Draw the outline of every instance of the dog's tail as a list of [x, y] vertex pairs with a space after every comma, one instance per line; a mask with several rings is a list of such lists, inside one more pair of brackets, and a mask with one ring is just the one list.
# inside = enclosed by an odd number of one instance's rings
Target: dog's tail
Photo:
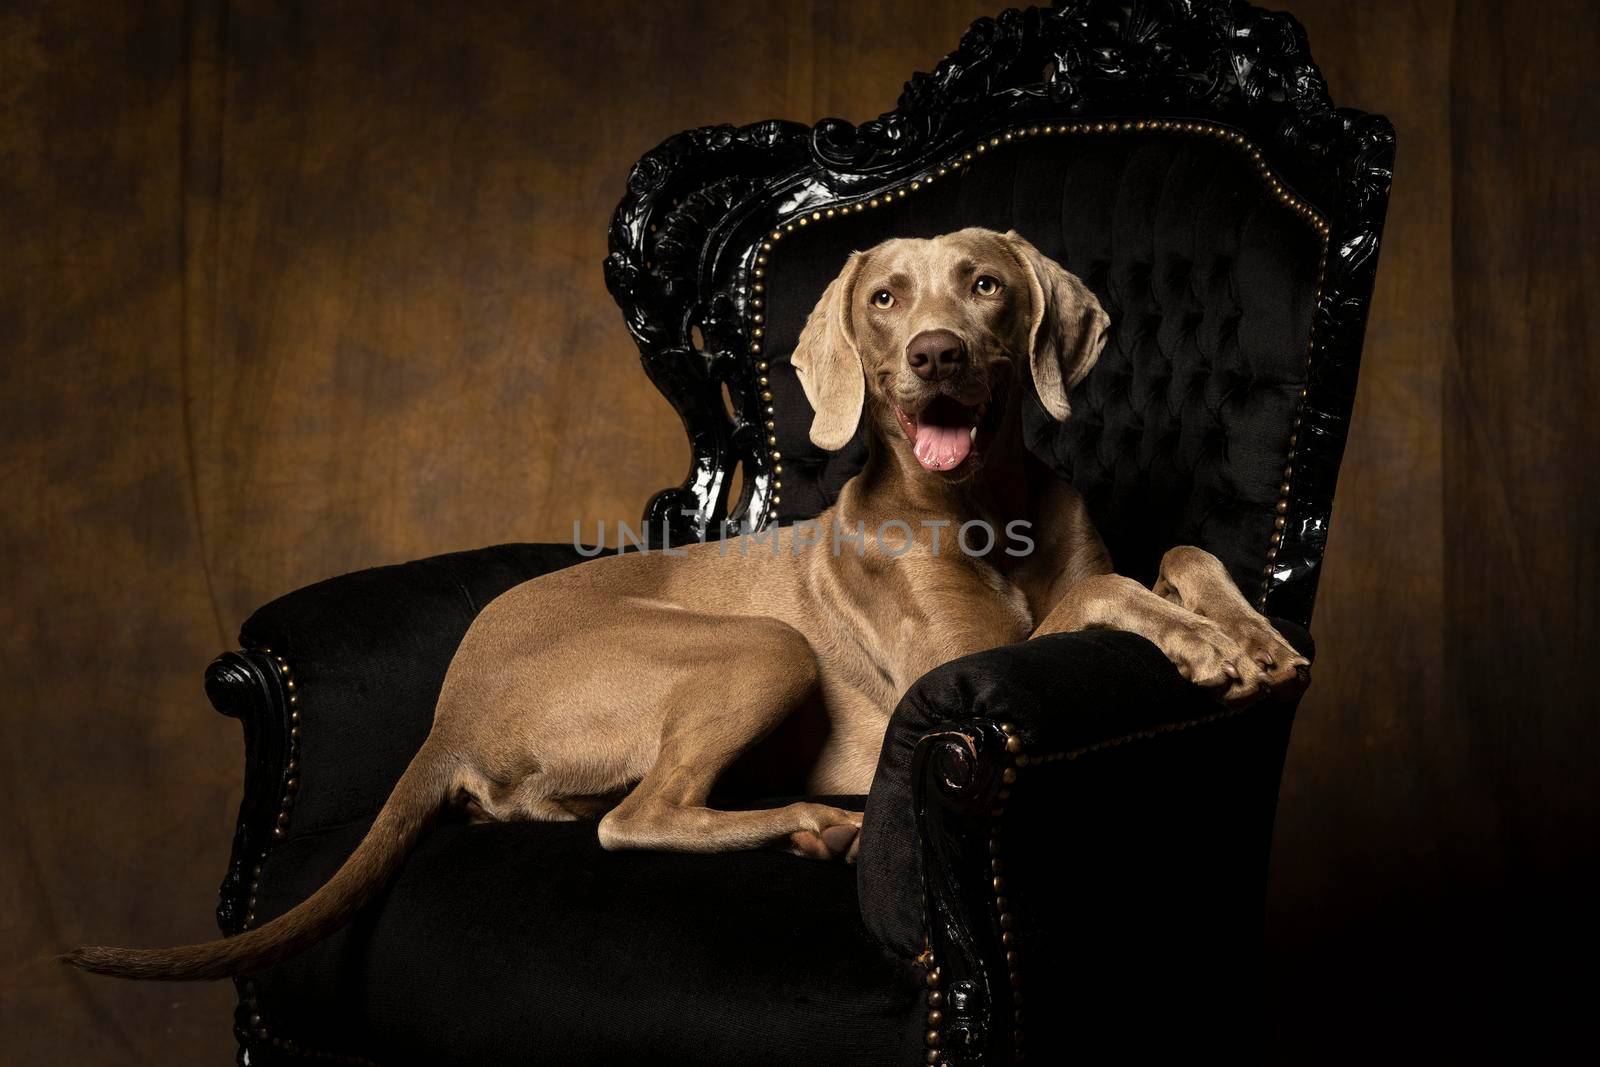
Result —
[[91, 972], [129, 979], [205, 980], [249, 974], [268, 968], [294, 955], [334, 932], [391, 879], [440, 809], [449, 789], [448, 764], [426, 742], [400, 779], [365, 837], [332, 878], [304, 902], [263, 925], [229, 938], [188, 946], [158, 949], [132, 949], [96, 946], [80, 947], [60, 957], [64, 962]]

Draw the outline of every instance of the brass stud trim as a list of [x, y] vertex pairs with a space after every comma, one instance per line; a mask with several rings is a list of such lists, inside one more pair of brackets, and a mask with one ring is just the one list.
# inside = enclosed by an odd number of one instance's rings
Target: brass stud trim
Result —
[[298, 702], [297, 683], [289, 664], [283, 656], [275, 653], [270, 646], [259, 646], [255, 651], [270, 658], [284, 691], [289, 711], [288, 747], [279, 808], [271, 827], [267, 847], [263, 849], [252, 869], [252, 877], [247, 890], [246, 914], [241, 929], [249, 929], [256, 921], [255, 905], [262, 867], [272, 844], [286, 838], [295, 795], [300, 787], [298, 776], [301, 712], [297, 710]]
[[[1018, 768], [1026, 766], [1029, 760], [1014, 724], [1002, 721], [998, 726], [1005, 739], [1004, 747], [1009, 763], [1001, 771], [1002, 786], [996, 790], [997, 806], [992, 809], [988, 835], [991, 903], [1000, 932], [1008, 981], [1015, 1002], [1020, 1003], [1022, 979], [1020, 954], [1017, 949], [1017, 922], [1014, 902], [1006, 895], [1007, 883], [1001, 873], [1005, 868], [1002, 852], [1002, 819], [1006, 803], [1011, 797], [1010, 786], [1018, 780]], [[1023, 1040], [1020, 1017], [1013, 1024], [1012, 1038], [1013, 1058], [1018, 1054]]]
[[928, 1047], [927, 1062], [937, 1064], [939, 1056], [938, 1050], [942, 1041], [943, 1009], [944, 998], [940, 988], [940, 971], [929, 943], [925, 938], [923, 950], [916, 958], [916, 962], [924, 971], [926, 1026], [925, 1042]]
[[[379, 1067], [375, 1062], [358, 1056], [347, 1055], [300, 1047], [294, 1039], [284, 1037], [274, 1031], [257, 998], [257, 986], [253, 978], [239, 981], [240, 999], [235, 1018], [236, 1034], [245, 1042], [263, 1042], [303, 1057], [374, 1067]], [[250, 879], [247, 885], [244, 922], [241, 929], [249, 929], [256, 925], [261, 879], [265, 862], [271, 850], [271, 843], [283, 840], [286, 836], [295, 797], [301, 787], [299, 758], [300, 728], [294, 724], [290, 729], [279, 810], [275, 816], [268, 846], [263, 849], [249, 869]], [[254, 651], [270, 657], [291, 708], [298, 704], [297, 682], [290, 664], [269, 646], [259, 646]], [[301, 721], [300, 711], [290, 710], [290, 722], [297, 724]]]

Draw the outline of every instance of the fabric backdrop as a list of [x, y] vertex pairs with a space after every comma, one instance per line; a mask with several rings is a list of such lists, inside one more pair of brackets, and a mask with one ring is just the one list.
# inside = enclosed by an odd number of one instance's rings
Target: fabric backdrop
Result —
[[[0, 1062], [230, 1063], [230, 987], [122, 984], [63, 972], [48, 956], [83, 939], [150, 945], [208, 938], [239, 794], [240, 734], [204, 703], [199, 674], [254, 606], [286, 590], [347, 569], [509, 540], [569, 540], [573, 521], [635, 519], [648, 493], [680, 479], [688, 456], [676, 418], [649, 384], [601, 280], [606, 226], [632, 160], [681, 127], [773, 117], [866, 119], [891, 106], [905, 77], [948, 51], [985, 4], [958, 1], [494, 4], [13, 1], [0, 8], [0, 551], [6, 571], [0, 605]], [[1600, 554], [1600, 319], [1596, 315], [1600, 9], [1581, 0], [1515, 5], [1483, 0], [1276, 0], [1302, 18], [1338, 103], [1389, 113], [1399, 129], [1400, 161], [1357, 405], [1315, 622], [1320, 662], [1289, 753], [1277, 830], [1269, 919], [1276, 1057], [1290, 1062], [1540, 1041], [1578, 1006], [1545, 956], [1574, 944], [1565, 908], [1592, 884], [1596, 844], [1595, 601]]]

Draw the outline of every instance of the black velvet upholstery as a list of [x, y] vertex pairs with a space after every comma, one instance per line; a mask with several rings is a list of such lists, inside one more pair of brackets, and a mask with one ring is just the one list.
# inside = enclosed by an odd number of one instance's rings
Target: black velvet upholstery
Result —
[[[858, 878], [865, 922], [882, 943], [906, 957], [920, 951], [927, 928], [911, 776], [912, 752], [923, 737], [949, 725], [979, 719], [1013, 724], [1026, 752], [1083, 752], [1191, 723], [1218, 718], [1226, 709], [1186, 681], [1150, 640], [1124, 631], [1094, 630], [1048, 636], [964, 657], [930, 671], [904, 695], [888, 726], [867, 809]], [[1263, 702], [1244, 715], [1253, 726], [1203, 731], [1189, 753], [1192, 758], [1271, 770], [1270, 786], [1274, 793], [1294, 703]], [[1315, 653], [1309, 634], [1285, 620], [1273, 620], [1285, 637], [1309, 658]], [[1098, 818], [1116, 826], [1122, 824], [1122, 813], [1101, 804]], [[1058, 801], [1043, 801], [1044, 812], [1060, 812]], [[1218, 733], [1236, 735], [1219, 743]], [[1265, 856], [1264, 841], [1255, 842]]]
[[[921, 1038], [920, 971], [880, 949], [862, 926], [852, 870], [768, 851], [703, 856], [646, 852], [606, 853], [599, 848], [593, 822], [441, 827], [425, 839], [385, 897], [335, 937], [258, 979], [260, 1003], [279, 1029], [305, 1048], [365, 1056], [384, 1064], [476, 1065], [493, 1063], [746, 1065], [914, 1063]], [[275, 855], [262, 882], [261, 907], [267, 915], [284, 910], [320, 885], [354, 847], [368, 824], [363, 820], [294, 838]]]
[[967, 169], [891, 206], [813, 226], [786, 239], [770, 254], [769, 339], [778, 440], [785, 464], [782, 515], [805, 518], [827, 507], [865, 459], [863, 440], [826, 455], [808, 441], [811, 411], [788, 359], [808, 312], [850, 253], [895, 236], [929, 237], [971, 225], [1017, 231], [1087, 282], [1112, 318], [1111, 334], [1098, 365], [1071, 397], [1073, 416], [1059, 425], [1031, 400], [1026, 421], [1029, 446], [1083, 493], [1120, 572], [1149, 581], [1162, 552], [1173, 544], [1197, 544], [1219, 555], [1247, 594], [1259, 588], [1301, 386], [1318, 276], [1320, 241], [1307, 222], [1278, 201], [1240, 150], [1217, 140], [1152, 132], [1032, 140], [992, 149]]
[[[255, 1008], [283, 1043], [259, 1051], [259, 1063], [310, 1052], [364, 1057], [384, 1064], [501, 1062], [742, 1064], [915, 1062], [925, 1026], [920, 969], [913, 962], [925, 935], [923, 880], [908, 768], [918, 739], [948, 724], [980, 717], [1013, 723], [1030, 752], [1073, 750], [1156, 732], [1027, 777], [1015, 808], [1016, 855], [1041, 868], [1026, 879], [1041, 925], [1028, 927], [1032, 956], [1055, 938], [1112, 937], [1069, 922], [1079, 911], [1125, 914], [1109, 897], [1167, 900], [1177, 878], [1196, 880], [1180, 893], [1214, 912], [1196, 931], [1158, 922], [1139, 936], [1185, 939], [1184, 960], [1208, 930], [1225, 942], [1260, 909], [1260, 864], [1291, 706], [1266, 705], [1164, 738], [1159, 727], [1215, 718], [1219, 708], [1185, 682], [1149, 641], [1124, 632], [1060, 634], [967, 657], [933, 671], [908, 692], [890, 723], [870, 798], [837, 799], [868, 812], [861, 864], [855, 870], [764, 851], [705, 856], [602, 852], [591, 823], [440, 826], [424, 839], [392, 886], [358, 920], [300, 956], [257, 977]], [[477, 610], [511, 584], [582, 560], [569, 545], [507, 545], [344, 575], [278, 599], [250, 617], [242, 641], [272, 647], [295, 665], [301, 716], [300, 785], [287, 833], [262, 864], [254, 908], [264, 922], [320, 887], [352, 850], [427, 731], [446, 666]], [[1041, 967], [1029, 981], [1057, 982], [1074, 1003], [1108, 995], [1103, 983]], [[1310, 637], [1280, 620], [1284, 633], [1310, 655]], [[1093, 880], [1064, 858], [1063, 845], [1098, 873]], [[1097, 1013], [1128, 1008], [1133, 1001], [1098, 1004]], [[1214, 1004], [1196, 1018], [1221, 1026]], [[1121, 931], [1116, 948], [1140, 941]], [[1186, 865], [1214, 864], [1202, 877]]]
[[300, 740], [302, 770], [290, 830], [297, 837], [374, 815], [432, 725], [434, 707], [448, 664], [473, 618], [487, 602], [514, 584], [583, 560], [571, 545], [511, 544], [361, 571], [318, 583], [276, 599], [253, 613], [240, 630], [243, 647], [270, 647], [294, 665], [303, 725]]
[[[494, 1062], [745, 1064], [906, 1062], [920, 1037], [920, 975], [877, 943], [863, 926], [853, 870], [766, 851], [706, 856], [602, 852], [592, 822], [440, 827], [426, 838], [389, 891], [354, 924], [258, 980], [258, 1010], [297, 1050], [362, 1056], [382, 1063], [475, 1064]], [[447, 665], [476, 612], [511, 585], [582, 560], [572, 546], [516, 544], [357, 572], [291, 593], [259, 609], [243, 627], [242, 644], [271, 647], [295, 667], [301, 719], [299, 785], [287, 832], [262, 865], [254, 911], [263, 922], [311, 895], [351, 852], [428, 731]], [[859, 809], [866, 798], [834, 798]]]
[[1176, 1063], [1211, 1057], [1228, 1062], [1263, 1063], [1271, 1024], [1265, 1013], [1264, 922], [1270, 846], [1281, 771], [1294, 707], [1264, 701], [1237, 715], [1206, 720], [1020, 771], [999, 839], [1011, 908], [1026, 933], [1024, 971], [1030, 1005], [1057, 1006], [1073, 1025], [1053, 1028], [1048, 1018], [1029, 1027], [1030, 1057], [1048, 1063]]

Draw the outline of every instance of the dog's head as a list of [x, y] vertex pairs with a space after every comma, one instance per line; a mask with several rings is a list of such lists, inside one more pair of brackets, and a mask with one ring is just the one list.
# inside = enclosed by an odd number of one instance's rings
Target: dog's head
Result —
[[1017, 234], [970, 228], [929, 239], [893, 239], [851, 256], [841, 273], [826, 289], [802, 331], [792, 361], [815, 413], [809, 436], [817, 446], [834, 451], [851, 441], [864, 414], [885, 444], [906, 450], [922, 469], [942, 478], [961, 480], [976, 474], [1001, 422], [1018, 404], [1017, 364], [1026, 360], [1042, 405], [1058, 420], [1068, 417], [1068, 392], [1089, 372], [1104, 345], [1110, 319], [1082, 282]]

